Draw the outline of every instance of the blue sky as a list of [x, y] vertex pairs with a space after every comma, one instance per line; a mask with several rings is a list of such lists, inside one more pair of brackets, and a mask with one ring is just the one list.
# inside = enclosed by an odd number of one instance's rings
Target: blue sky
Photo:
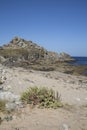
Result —
[[14, 37], [17, 36], [21, 37], [27, 40], [31, 40], [39, 45], [44, 47], [49, 50], [59, 52], [57, 53], [64, 52], [71, 54], [69, 55], [76, 56], [87, 56], [87, 0], [0, 0], [0, 45], [7, 43]]

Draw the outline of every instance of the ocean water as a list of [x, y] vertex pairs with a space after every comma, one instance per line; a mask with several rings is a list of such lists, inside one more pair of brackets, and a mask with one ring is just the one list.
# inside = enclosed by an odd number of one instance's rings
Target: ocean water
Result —
[[[75, 61], [71, 62], [68, 63], [73, 65], [77, 66], [80, 66], [78, 65], [83, 66], [87, 66], [87, 57], [71, 57], [75, 59]], [[82, 74], [85, 74], [83, 75], [87, 76], [87, 69], [85, 69]]]
[[76, 61], [69, 63], [77, 66], [80, 65], [87, 65], [87, 57], [73, 57]]

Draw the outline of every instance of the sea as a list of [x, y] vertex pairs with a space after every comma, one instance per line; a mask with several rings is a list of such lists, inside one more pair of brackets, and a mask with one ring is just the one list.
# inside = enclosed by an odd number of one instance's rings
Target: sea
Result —
[[87, 66], [87, 57], [71, 57], [75, 59], [75, 61], [70, 63], [70, 64], [78, 66], [79, 65], [83, 65]]
[[[87, 57], [71, 57], [75, 59], [75, 61], [68, 63], [76, 66], [80, 66], [78, 65], [83, 66], [87, 66]], [[83, 73], [83, 74], [87, 75], [87, 68]]]

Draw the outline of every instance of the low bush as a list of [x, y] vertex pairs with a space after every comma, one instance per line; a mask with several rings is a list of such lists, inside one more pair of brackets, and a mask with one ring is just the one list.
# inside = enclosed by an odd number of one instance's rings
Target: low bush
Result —
[[25, 93], [24, 91], [21, 97], [21, 100], [25, 103], [34, 105], [38, 105], [38, 107], [43, 108], [57, 108], [62, 106], [62, 103], [60, 101], [60, 97], [57, 91], [57, 93], [51, 89], [50, 89], [43, 87], [40, 88], [36, 87], [30, 87]]
[[5, 105], [6, 105], [6, 101], [4, 100], [0, 100], [0, 112], [4, 112], [6, 110]]

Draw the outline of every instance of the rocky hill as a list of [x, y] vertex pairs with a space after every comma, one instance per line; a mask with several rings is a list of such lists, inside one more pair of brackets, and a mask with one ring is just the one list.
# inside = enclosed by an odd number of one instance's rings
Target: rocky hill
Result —
[[22, 67], [38, 69], [43, 70], [43, 69], [46, 70], [53, 70], [55, 69], [55, 65], [54, 67], [55, 63], [56, 65], [61, 62], [71, 61], [74, 60], [70, 57], [71, 56], [65, 53], [64, 52], [59, 54], [55, 52], [52, 52], [48, 51], [44, 48], [31, 41], [27, 41], [21, 38], [17, 37], [16, 37], [12, 39], [9, 43], [4, 45], [1, 47], [0, 48], [0, 62], [3, 64], [11, 67], [12, 66], [17, 66], [15, 67], [19, 66]]

